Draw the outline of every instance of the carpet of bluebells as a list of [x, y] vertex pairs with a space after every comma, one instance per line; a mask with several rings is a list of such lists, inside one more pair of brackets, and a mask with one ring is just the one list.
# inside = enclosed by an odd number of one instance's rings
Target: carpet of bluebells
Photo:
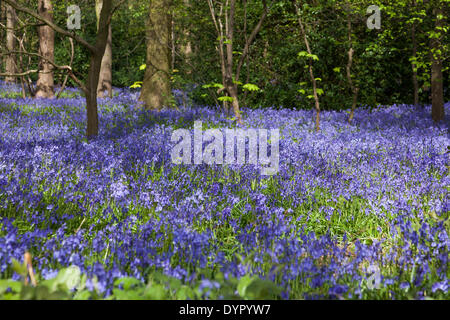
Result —
[[[258, 167], [251, 165], [176, 165], [171, 162], [171, 133], [178, 128], [193, 129], [193, 122], [201, 119], [205, 127], [224, 128], [236, 127], [232, 117], [213, 107], [185, 107], [180, 92], [175, 92], [180, 109], [155, 112], [146, 111], [136, 101], [137, 93], [118, 89], [112, 99], [99, 99], [100, 135], [90, 142], [85, 139], [85, 102], [76, 89], [66, 89], [60, 99], [46, 100], [21, 99], [19, 89], [0, 84], [0, 278], [19, 279], [10, 266], [13, 258], [21, 261], [25, 251], [31, 252], [35, 269], [42, 279], [53, 278], [59, 269], [73, 265], [78, 266], [101, 293], [108, 295], [116, 278], [133, 277], [145, 283], [152, 273], [160, 271], [187, 284], [200, 280], [206, 286], [221, 286], [218, 282], [210, 281], [218, 271], [227, 278], [253, 275], [272, 281], [282, 289], [281, 299], [373, 298], [382, 299], [432, 298], [449, 299], [450, 192], [448, 119], [437, 127], [430, 118], [430, 105], [423, 109], [402, 105], [357, 109], [352, 125], [347, 124], [348, 112], [322, 111], [321, 132], [314, 132], [312, 110], [243, 109], [244, 128], [280, 128], [280, 169], [276, 176], [262, 176]], [[450, 115], [450, 104], [446, 103], [445, 112]]]

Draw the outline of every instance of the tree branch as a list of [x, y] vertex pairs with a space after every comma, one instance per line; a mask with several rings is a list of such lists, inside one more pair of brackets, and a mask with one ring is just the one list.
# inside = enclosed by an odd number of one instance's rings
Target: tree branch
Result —
[[[72, 67], [74, 56], [74, 48], [73, 39], [71, 38], [69, 38], [69, 40], [71, 47], [71, 56], [69, 66]], [[56, 96], [56, 98], [59, 98], [60, 95], [64, 89], [66, 85], [69, 76], [69, 72], [65, 77], [62, 85]]]
[[67, 31], [56, 25], [52, 22], [44, 18], [37, 13], [28, 8], [17, 5], [16, 1], [10, 0], [4, 0], [5, 2], [18, 11], [20, 11], [32, 16], [33, 17], [49, 26], [51, 28], [56, 32], [69, 37], [73, 39], [93, 53], [97, 50], [95, 46], [92, 45], [82, 38], [78, 36], [74, 33]]
[[109, 25], [111, 22], [112, 17], [117, 9], [127, 0], [121, 0], [111, 11], [109, 16], [108, 17], [107, 25]]
[[[61, 66], [56, 64], [52, 61], [45, 57], [41, 55], [36, 53], [32, 53], [21, 51], [12, 51], [0, 55], [1, 56], [7, 55], [11, 53], [24, 54], [26, 55], [39, 57], [40, 59], [44, 60], [50, 64], [55, 68], [61, 70], [67, 70], [68, 72], [68, 76], [78, 84], [82, 90], [86, 93], [88, 89], [87, 88], [74, 74], [72, 69], [70, 65], [65, 65]], [[15, 73], [17, 74], [9, 73], [0, 73], [0, 76], [13, 76], [18, 77], [28, 75], [30, 74], [39, 72], [44, 73], [44, 72], [37, 70], [32, 69], [22, 73]], [[72, 44], [72, 54], [73, 52], [73, 42]], [[71, 61], [73, 61], [73, 53], [72, 56]]]
[[238, 65], [236, 71], [236, 83], [239, 79], [240, 73], [245, 59], [249, 51], [249, 48], [251, 44], [252, 44], [260, 30], [264, 21], [268, 14], [269, 9], [268, 11], [266, 0], [263, 0], [263, 12], [257, 24], [250, 35], [250, 36], [246, 41], [243, 52], [239, 60]]
[[32, 70], [28, 70], [24, 72], [20, 73], [0, 73], [0, 76], [9, 77], [20, 77], [28, 75], [34, 73], [38, 73], [39, 71], [40, 70], [33, 69]]

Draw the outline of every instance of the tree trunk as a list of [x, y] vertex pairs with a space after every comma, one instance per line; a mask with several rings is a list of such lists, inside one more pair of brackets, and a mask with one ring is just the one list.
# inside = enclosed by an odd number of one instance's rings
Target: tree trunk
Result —
[[[250, 46], [254, 41], [257, 35], [261, 29], [264, 21], [268, 14], [268, 9], [267, 5], [266, 0], [262, 0], [263, 6], [263, 12], [258, 22], [252, 31], [249, 37], [247, 39], [246, 30], [244, 30], [245, 36], [245, 43], [243, 51], [238, 62], [238, 64], [236, 70], [236, 81], [239, 81], [241, 69], [244, 63], [244, 60], [249, 57], [248, 56], [250, 48]], [[246, 5], [246, 3], [243, 4]]]
[[89, 71], [85, 91], [86, 97], [87, 119], [87, 129], [86, 133], [88, 140], [98, 135], [98, 121], [97, 98], [97, 90], [100, 74], [101, 65], [107, 43], [109, 31], [109, 19], [111, 12], [112, 0], [103, 0], [103, 3], [100, 15], [99, 24], [96, 40], [95, 49], [91, 54]]
[[[443, 51], [440, 38], [432, 38], [431, 41], [431, 87], [432, 109], [432, 118], [436, 123], [444, 119], [444, 106], [443, 83], [443, 74], [442, 70], [443, 66], [442, 55], [439, 51]], [[443, 15], [443, 11], [442, 8], [435, 8], [434, 11], [436, 18], [436, 29], [439, 32], [443, 32], [440, 28], [444, 27], [444, 22], [445, 16], [441, 20], [437, 17]]]
[[[220, 88], [217, 92], [217, 94], [221, 93], [224, 89], [226, 92], [226, 60], [224, 50], [224, 34], [222, 21], [223, 7], [223, 3], [220, 3], [220, 10], [218, 15], [218, 19], [216, 19], [214, 6], [211, 0], [208, 0], [208, 4], [210, 8], [211, 16], [213, 20], [215, 26], [219, 41], [219, 45], [217, 49], [219, 53], [221, 70], [223, 88]], [[228, 101], [223, 100], [223, 107], [227, 115], [229, 111], [228, 105]]]
[[[90, 43], [76, 34], [59, 27], [50, 20], [42, 15], [37, 13], [29, 8], [21, 6], [12, 0], [4, 0], [10, 5], [20, 12], [23, 12], [50, 27], [56, 32], [67, 37], [70, 37], [90, 51], [90, 64], [86, 85], [75, 76], [70, 67], [68, 67], [69, 75], [80, 87], [86, 95], [87, 123], [86, 135], [89, 140], [98, 134], [99, 128], [98, 124], [97, 101], [97, 90], [102, 59], [104, 55], [108, 37], [108, 32], [112, 14], [123, 1], [119, 2], [116, 7], [112, 10], [112, 0], [103, 0], [103, 4], [101, 9], [95, 45], [90, 44]], [[36, 70], [28, 70], [22, 74], [27, 75], [34, 72]], [[63, 69], [67, 69], [67, 66], [62, 67], [54, 66]]]
[[[0, 2], [0, 21], [3, 23], [5, 23], [7, 19], [6, 18], [6, 7], [7, 5]], [[2, 42], [0, 43], [6, 43], [6, 28], [3, 32], [3, 28], [2, 28], [0, 41]], [[1, 67], [3, 71], [3, 62], [4, 62], [7, 60], [3, 61], [4, 56], [3, 58], [2, 56], [2, 63]]]
[[144, 77], [142, 88], [139, 100], [143, 102], [147, 109], [151, 109], [160, 110], [163, 106], [170, 106], [171, 96], [170, 69], [171, 58], [170, 45], [170, 27], [171, 21], [170, 12], [170, 5], [168, 1], [164, 0], [152, 0], [150, 3], [150, 10], [149, 17], [146, 28], [147, 51], [146, 56], [146, 71]]
[[175, 23], [174, 16], [175, 15], [171, 14], [171, 29], [170, 27], [171, 35], [170, 39], [171, 41], [171, 70], [174, 70], [175, 68], [176, 51], [175, 38]]
[[[104, 54], [102, 59], [98, 85], [97, 90], [97, 96], [101, 98], [107, 96], [112, 98], [112, 36], [111, 23], [108, 28], [108, 34], [107, 41]], [[99, 19], [102, 6], [104, 0], [96, 0], [97, 29], [98, 27]]]
[[99, 82], [97, 90], [97, 97], [103, 97], [107, 96], [112, 98], [112, 40], [111, 25], [109, 25], [108, 30], [107, 44], [106, 45], [105, 52], [102, 59], [100, 73], [99, 78]]
[[[14, 36], [14, 29], [16, 25], [16, 14], [14, 9], [10, 5], [6, 5], [6, 17], [7, 21], [6, 23], [7, 27], [6, 36], [6, 47], [8, 51], [16, 51], [16, 40]], [[5, 69], [6, 73], [10, 73], [12, 74], [17, 73], [16, 58], [14, 54], [10, 54], [6, 56]], [[12, 76], [5, 77], [5, 82], [12, 83], [16, 81], [16, 78]]]
[[[54, 87], [53, 66], [47, 61], [42, 58], [39, 64], [39, 69], [38, 78], [36, 86], [36, 98], [54, 98]], [[38, 27], [39, 47], [40, 55], [52, 62], [54, 61], [54, 30], [46, 25]], [[39, 0], [38, 5], [38, 13], [46, 19], [53, 22], [53, 9], [51, 0]]]
[[348, 62], [346, 69], [347, 77], [353, 97], [353, 99], [351, 111], [348, 120], [349, 125], [353, 120], [354, 114], [356, 108], [359, 89], [358, 87], [354, 85], [351, 75], [351, 71], [353, 60], [353, 54], [354, 54], [352, 38], [352, 31], [351, 16], [349, 11], [347, 18], [348, 42], [349, 40]]
[[229, 95], [233, 100], [232, 105], [235, 116], [237, 122], [241, 124], [242, 122], [242, 118], [240, 112], [239, 102], [237, 92], [237, 84], [233, 82], [233, 54], [234, 28], [235, 10], [235, 6], [236, 0], [230, 0], [230, 10], [228, 18], [227, 16], [226, 33], [227, 40], [226, 47], [226, 56], [225, 71], [226, 75], [225, 82], [225, 87]]
[[[416, 61], [417, 57], [417, 47], [416, 28], [416, 24], [415, 20], [412, 24], [411, 29], [412, 51], [412, 55], [413, 61], [411, 66], [412, 68], [412, 77], [413, 85], [414, 93], [413, 91], [414, 99], [414, 106], [418, 106], [419, 104], [419, 87], [417, 75], [417, 65]], [[413, 10], [416, 10], [416, 2], [417, 1], [413, 0], [412, 3]]]
[[[181, 51], [183, 52], [185, 61], [186, 61], [187, 67], [186, 73], [188, 74], [188, 75], [192, 73], [191, 64], [192, 52], [193, 54], [192, 48], [190, 32], [189, 28], [185, 28], [183, 31], [185, 39], [184, 38], [185, 43], [181, 46]], [[189, 8], [190, 4], [189, 0], [183, 0], [185, 7]]]
[[[313, 60], [311, 57], [309, 60], [309, 72], [311, 81], [313, 85], [313, 94], [315, 102], [316, 117], [315, 118], [315, 128], [317, 132], [320, 130], [320, 108], [319, 99], [317, 91], [317, 86], [313, 71]], [[299, 7], [296, 3], [295, 5], [297, 10], [298, 19], [301, 30], [301, 32], [303, 35], [303, 39], [304, 41], [309, 55], [313, 55], [312, 54], [306, 32], [302, 21], [301, 12]]]

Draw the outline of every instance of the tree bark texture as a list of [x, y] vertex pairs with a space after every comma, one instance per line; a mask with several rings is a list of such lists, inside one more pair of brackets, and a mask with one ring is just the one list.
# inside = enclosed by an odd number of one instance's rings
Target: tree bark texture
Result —
[[86, 96], [87, 112], [87, 130], [86, 134], [88, 138], [91, 138], [98, 135], [98, 121], [97, 98], [97, 90], [100, 74], [101, 65], [107, 43], [109, 26], [112, 4], [112, 0], [103, 0], [103, 3], [100, 15], [98, 30], [96, 40], [95, 49], [92, 53], [91, 51], [90, 64], [85, 92]]
[[165, 106], [169, 106], [171, 99], [170, 66], [171, 62], [170, 37], [171, 31], [171, 24], [170, 5], [168, 1], [164, 0], [152, 0], [150, 3], [150, 10], [146, 28], [147, 51], [146, 54], [146, 69], [141, 92], [139, 100], [143, 102], [146, 108], [151, 109], [159, 110]]
[[[97, 90], [97, 96], [101, 98], [107, 96], [112, 98], [112, 29], [110, 24], [108, 28], [108, 34], [107, 41], [104, 54], [102, 59], [98, 85]], [[96, 9], [97, 21], [99, 22], [100, 13], [102, 8], [103, 0], [96, 0]]]
[[[16, 40], [14, 34], [14, 29], [16, 25], [16, 14], [14, 9], [10, 5], [6, 5], [6, 24], [7, 28], [6, 35], [6, 47], [9, 52], [16, 50]], [[14, 54], [10, 54], [6, 56], [5, 69], [6, 73], [10, 73], [13, 74], [17, 73], [16, 58]], [[5, 76], [5, 82], [12, 83], [16, 81], [16, 78], [12, 76]]]
[[[444, 106], [443, 83], [443, 74], [442, 70], [443, 68], [442, 54], [437, 51], [442, 51], [442, 46], [440, 38], [431, 38], [431, 87], [432, 109], [432, 118], [436, 123], [444, 119]], [[435, 8], [434, 11], [436, 18], [436, 29], [441, 32], [440, 28], [444, 27], [444, 19], [447, 17], [443, 17], [443, 19], [439, 19], [438, 16], [443, 16], [443, 12], [442, 8]]]
[[[39, 45], [39, 54], [50, 61], [41, 59], [39, 63], [39, 69], [38, 78], [36, 86], [36, 98], [54, 98], [54, 86], [53, 65], [48, 61], [54, 62], [54, 39], [55, 31], [50, 27], [46, 25], [38, 27]], [[38, 13], [46, 19], [53, 22], [53, 9], [51, 0], [38, 0]]]

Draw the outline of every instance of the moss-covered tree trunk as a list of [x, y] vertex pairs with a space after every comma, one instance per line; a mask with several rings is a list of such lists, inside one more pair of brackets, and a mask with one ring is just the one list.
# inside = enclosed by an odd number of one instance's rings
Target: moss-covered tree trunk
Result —
[[[40, 55], [46, 59], [41, 59], [39, 63], [39, 70], [36, 88], [36, 98], [54, 98], [54, 84], [53, 65], [49, 62], [54, 62], [54, 41], [55, 31], [50, 27], [46, 25], [38, 27], [39, 43], [39, 49]], [[38, 5], [38, 13], [47, 20], [53, 22], [53, 9], [51, 0], [39, 0]]]
[[163, 106], [170, 106], [171, 96], [170, 71], [171, 58], [170, 43], [171, 25], [170, 2], [166, 0], [150, 0], [149, 18], [147, 22], [146, 31], [147, 50], [146, 57], [146, 69], [141, 92], [139, 100], [145, 104], [146, 108], [160, 110]]

